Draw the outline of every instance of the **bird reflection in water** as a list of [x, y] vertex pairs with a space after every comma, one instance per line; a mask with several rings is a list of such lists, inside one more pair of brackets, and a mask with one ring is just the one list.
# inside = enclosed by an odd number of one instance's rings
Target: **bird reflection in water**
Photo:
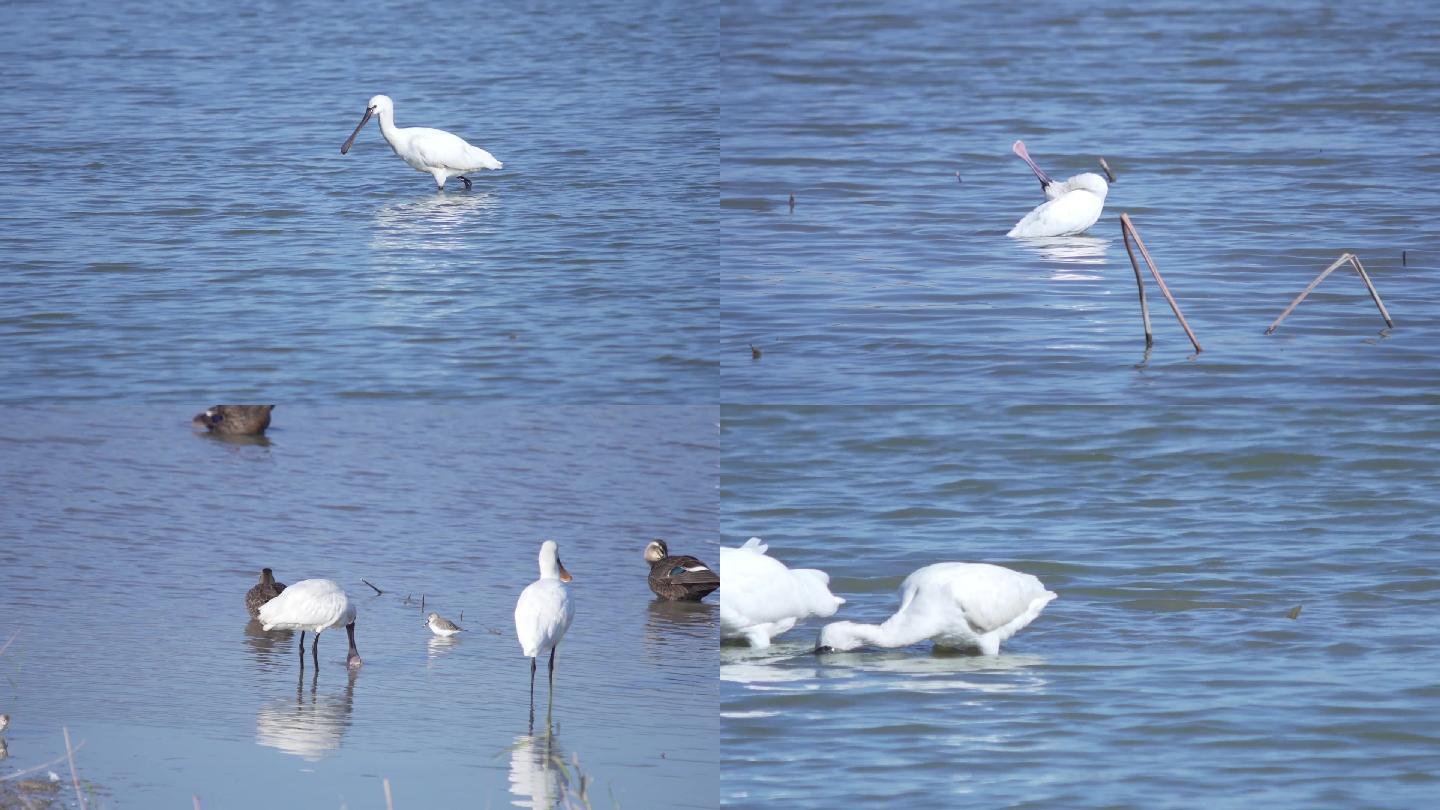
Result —
[[[258, 666], [263, 671], [272, 671], [282, 667], [281, 653], [288, 654], [292, 650], [293, 632], [288, 630], [263, 631], [260, 621], [251, 619], [244, 628], [246, 646], [253, 655]], [[283, 659], [283, 665], [288, 665], [290, 662], [288, 656]]]
[[305, 671], [300, 672], [295, 698], [277, 698], [263, 704], [257, 714], [257, 729], [256, 738], [258, 743], [310, 761], [321, 760], [340, 747], [343, 734], [350, 725], [355, 684], [359, 673], [359, 668], [347, 668], [347, 680], [342, 692], [318, 693], [318, 668], [311, 668], [307, 687]]
[[499, 227], [492, 216], [499, 207], [499, 197], [492, 193], [461, 195], [439, 195], [410, 200], [381, 207], [375, 212], [371, 249], [404, 251], [427, 250], [473, 250], [476, 241], [498, 232]]
[[444, 637], [432, 636], [428, 642], [428, 666], [434, 666], [439, 658], [449, 653], [462, 642], [459, 636]]
[[[573, 781], [580, 778], [577, 769], [573, 780], [571, 771], [557, 738], [548, 724], [544, 733], [519, 735], [510, 749], [511, 759], [509, 775], [510, 791], [516, 798], [512, 799], [512, 806], [545, 810], [558, 807], [585, 806], [584, 785]], [[566, 802], [568, 794], [578, 794], [579, 803]]]
[[1015, 240], [1017, 244], [1036, 254], [1043, 260], [1065, 266], [1052, 269], [1051, 278], [1057, 280], [1096, 280], [1102, 277], [1094, 273], [1082, 272], [1077, 266], [1099, 266], [1107, 263], [1106, 253], [1111, 240], [1088, 236], [1062, 236], [1062, 237], [1028, 238]]
[[649, 602], [645, 625], [644, 642], [647, 656], [654, 659], [672, 661], [676, 656], [697, 657], [713, 657], [718, 633], [718, 605], [704, 602], [670, 601], [656, 599]]

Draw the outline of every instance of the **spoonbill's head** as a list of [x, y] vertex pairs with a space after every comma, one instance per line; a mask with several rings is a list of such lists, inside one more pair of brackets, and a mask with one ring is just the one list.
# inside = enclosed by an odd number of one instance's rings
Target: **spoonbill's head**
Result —
[[1108, 192], [1108, 185], [1104, 178], [1094, 173], [1087, 172], [1069, 178], [1065, 183], [1071, 190], [1086, 190], [1098, 196], [1103, 200]]
[[652, 564], [668, 556], [668, 548], [665, 540], [657, 539], [648, 544], [644, 552], [644, 559], [648, 562]]
[[547, 540], [542, 543], [539, 559], [541, 578], [557, 578], [563, 582], [572, 582], [572, 576], [565, 568], [559, 557], [558, 550], [558, 544], [552, 540]]
[[853, 650], [863, 646], [863, 640], [854, 632], [857, 625], [853, 622], [843, 621], [829, 624], [823, 627], [818, 638], [815, 653], [838, 652]]
[[393, 101], [387, 96], [382, 94], [373, 96], [369, 99], [365, 112], [360, 122], [341, 148], [341, 155], [347, 154], [359, 133], [372, 115], [379, 114], [383, 116], [393, 111]]

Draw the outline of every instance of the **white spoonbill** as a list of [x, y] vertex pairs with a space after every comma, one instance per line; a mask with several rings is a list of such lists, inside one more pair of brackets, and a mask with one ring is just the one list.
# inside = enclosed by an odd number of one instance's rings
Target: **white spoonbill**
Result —
[[1049, 237], [1074, 235], [1082, 233], [1100, 219], [1109, 184], [1097, 174], [1087, 172], [1073, 176], [1063, 182], [1055, 182], [1031, 159], [1022, 141], [1017, 140], [1011, 148], [1031, 169], [1039, 180], [1047, 201], [1034, 209], [1017, 223], [1007, 236], [1014, 237]]
[[548, 539], [542, 543], [539, 555], [540, 578], [526, 587], [518, 599], [514, 615], [517, 634], [524, 656], [531, 658], [531, 684], [530, 688], [532, 723], [534, 703], [533, 697], [534, 681], [538, 656], [549, 651], [549, 679], [552, 696], [556, 648], [572, 622], [574, 609], [566, 583], [573, 579], [560, 561], [557, 542]]
[[393, 119], [393, 101], [386, 95], [375, 95], [368, 101], [366, 110], [360, 122], [341, 148], [341, 155], [347, 154], [361, 130], [373, 114], [377, 116], [383, 137], [398, 156], [414, 169], [431, 174], [439, 190], [443, 190], [446, 180], [451, 177], [459, 177], [469, 191], [473, 183], [464, 174], [484, 169], [499, 170], [504, 165], [484, 149], [473, 146], [454, 134], [439, 129], [416, 127], [396, 128]]
[[326, 579], [308, 579], [293, 584], [261, 606], [258, 617], [265, 631], [277, 628], [300, 631], [299, 648], [303, 668], [303, 644], [306, 630], [313, 632], [312, 657], [318, 667], [318, 640], [320, 633], [329, 628], [345, 626], [349, 638], [348, 667], [357, 667], [363, 664], [355, 644], [355, 628], [356, 609], [345, 592], [336, 582]]
[[815, 569], [790, 569], [779, 561], [766, 555], [768, 548], [759, 538], [751, 538], [739, 548], [720, 548], [720, 562], [722, 579], [720, 617], [722, 638], [745, 638], [753, 649], [769, 647], [772, 638], [792, 628], [797, 622], [810, 616], [831, 617], [845, 600], [830, 593], [828, 573]]
[[997, 655], [1001, 643], [1032, 622], [1057, 594], [1046, 589], [1037, 577], [995, 565], [946, 561], [922, 567], [907, 577], [900, 587], [900, 608], [891, 618], [878, 625], [839, 621], [822, 627], [816, 652], [852, 650], [862, 646], [905, 647], [929, 639], [938, 647], [978, 650], [985, 655]]

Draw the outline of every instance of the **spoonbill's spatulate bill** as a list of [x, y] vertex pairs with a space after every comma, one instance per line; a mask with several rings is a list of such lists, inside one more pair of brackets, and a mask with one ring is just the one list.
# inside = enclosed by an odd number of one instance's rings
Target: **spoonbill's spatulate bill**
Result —
[[567, 631], [574, 617], [574, 606], [566, 583], [573, 579], [560, 561], [557, 542], [547, 539], [542, 544], [539, 556], [540, 578], [526, 587], [518, 599], [514, 614], [517, 636], [524, 656], [531, 658], [531, 677], [530, 696], [532, 725], [534, 710], [533, 690], [538, 657], [549, 651], [549, 681], [552, 699], [556, 648]]
[[466, 174], [486, 169], [499, 170], [504, 165], [485, 150], [474, 146], [454, 134], [442, 130], [418, 127], [398, 128], [393, 122], [393, 101], [386, 95], [376, 95], [369, 100], [366, 110], [360, 122], [341, 148], [341, 155], [348, 153], [356, 138], [372, 115], [378, 117], [382, 135], [395, 153], [414, 169], [431, 174], [441, 191], [447, 179], [457, 176], [469, 191], [473, 184]]
[[343, 589], [336, 582], [326, 579], [309, 579], [292, 584], [260, 607], [259, 618], [264, 630], [278, 629], [299, 630], [301, 662], [303, 668], [304, 636], [306, 631], [313, 632], [312, 659], [318, 664], [318, 639], [321, 631], [344, 625], [349, 638], [348, 667], [359, 667], [362, 663], [355, 644], [355, 627], [356, 609]]
[[1007, 236], [1014, 237], [1047, 237], [1077, 235], [1083, 232], [1095, 223], [1101, 215], [1108, 187], [1105, 179], [1096, 174], [1087, 172], [1073, 176], [1063, 182], [1054, 181], [1031, 158], [1022, 141], [1016, 141], [1011, 149], [1030, 167], [1039, 181], [1047, 201], [1034, 209], [1017, 223]]
[[1001, 643], [1032, 622], [1057, 594], [1046, 589], [1037, 577], [995, 565], [954, 562], [942, 562], [920, 568], [905, 579], [899, 591], [901, 606], [891, 618], [878, 625], [843, 622], [830, 623], [822, 629], [816, 651], [846, 651], [864, 646], [905, 647], [930, 639], [936, 646], [957, 649], [977, 649], [985, 655], [997, 655]]
[[829, 575], [818, 569], [791, 569], [766, 554], [768, 547], [757, 538], [751, 538], [739, 548], [721, 548], [720, 561], [722, 578], [720, 618], [722, 638], [743, 638], [754, 648], [768, 648], [772, 638], [791, 629], [796, 623], [811, 616], [831, 617], [845, 600], [831, 594], [828, 587]]

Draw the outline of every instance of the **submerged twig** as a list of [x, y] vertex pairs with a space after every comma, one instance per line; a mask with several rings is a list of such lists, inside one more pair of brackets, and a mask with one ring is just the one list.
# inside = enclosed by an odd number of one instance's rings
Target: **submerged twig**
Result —
[[68, 732], [68, 727], [61, 726], [66, 745], [68, 761], [73, 785], [75, 789], [79, 806], [83, 810], [87, 810], [87, 803], [81, 788], [75, 763], [74, 756], [74, 750]]
[[1388, 327], [1393, 327], [1393, 322], [1382, 302], [1376, 289], [1356, 255], [1347, 252], [1342, 254], [1319, 274], [1315, 278], [1285, 309], [1266, 330], [1264, 334], [1273, 334], [1284, 319], [1290, 315], [1295, 309], [1319, 284], [1335, 270], [1347, 262], [1355, 269], [1365, 285]]
[[372, 588], [379, 595], [383, 595], [383, 591], [368, 581], [362, 578], [361, 581], [365, 584]]
[[[1122, 237], [1126, 239], [1127, 252], [1129, 252], [1129, 238], [1133, 238], [1144, 260], [1156, 282], [1197, 353], [1203, 350], [1180, 309], [1148, 251], [1141, 237], [1127, 213], [1121, 213]], [[1134, 254], [1130, 251], [1130, 256], [1138, 281], [1140, 277], [1138, 264], [1135, 260]], [[1148, 312], [1145, 313], [1146, 320], [1147, 346], [1151, 344], [1148, 323]], [[1145, 312], [1145, 307], [1142, 288], [1142, 312]]]

